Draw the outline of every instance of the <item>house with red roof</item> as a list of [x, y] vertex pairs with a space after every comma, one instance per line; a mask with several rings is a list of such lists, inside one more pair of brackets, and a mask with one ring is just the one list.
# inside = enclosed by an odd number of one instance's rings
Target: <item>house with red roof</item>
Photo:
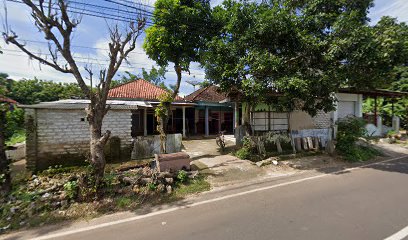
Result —
[[226, 102], [227, 97], [225, 93], [221, 92], [218, 86], [210, 85], [211, 86], [204, 87], [196, 91], [185, 97], [185, 101], [191, 102], [195, 104], [194, 110], [193, 127], [189, 131], [195, 134], [208, 136], [218, 134], [221, 130], [228, 134], [232, 134], [237, 123], [239, 123], [239, 109], [235, 108], [235, 104]]
[[[146, 106], [142, 106], [137, 109], [131, 111], [132, 126], [131, 133], [132, 137], [153, 135], [158, 134], [156, 127], [158, 124], [155, 115], [154, 109], [159, 103], [159, 97], [162, 95], [167, 93], [167, 91], [143, 79], [140, 79], [116, 86], [110, 90], [108, 96], [111, 100], [134, 101], [142, 101], [146, 103]], [[186, 101], [178, 95], [172, 105], [167, 128], [169, 133], [182, 133], [184, 137], [192, 132], [189, 132], [190, 126], [193, 122], [191, 121], [195, 103], [190, 103]]]
[[[20, 105], [25, 111], [27, 122], [26, 155], [28, 169], [37, 170], [45, 169], [49, 166], [64, 164], [63, 165], [79, 163], [84, 161], [89, 150], [89, 126], [86, 120], [87, 115], [85, 110], [91, 101], [84, 99], [67, 99], [51, 102], [44, 102], [32, 105]], [[117, 160], [122, 159], [126, 160], [150, 157], [160, 151], [160, 139], [156, 131], [157, 123], [154, 111], [158, 104], [160, 95], [165, 94], [165, 90], [147, 81], [140, 79], [112, 88], [108, 94], [107, 104], [110, 108], [103, 121], [103, 131], [111, 130], [111, 141], [107, 146], [107, 159]], [[182, 137], [187, 135], [190, 128], [194, 123], [194, 108], [196, 104], [185, 100], [178, 95], [171, 106], [170, 118], [168, 128], [169, 134], [167, 148], [168, 153], [181, 151], [181, 143]], [[110, 146], [115, 143], [120, 145]]]

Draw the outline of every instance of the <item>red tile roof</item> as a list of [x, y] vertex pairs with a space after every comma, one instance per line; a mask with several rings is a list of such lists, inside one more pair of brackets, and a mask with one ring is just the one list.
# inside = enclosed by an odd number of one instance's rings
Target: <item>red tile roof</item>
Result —
[[15, 100], [8, 98], [4, 96], [1, 96], [0, 94], [0, 103], [3, 102], [7, 102], [13, 104], [17, 104], [17, 102]]
[[196, 91], [185, 97], [185, 100], [190, 101], [196, 101], [215, 102], [219, 102], [227, 98], [226, 94], [222, 93], [219, 88], [219, 87], [212, 85], [200, 89]]
[[[121, 99], [154, 100], [158, 100], [159, 96], [167, 92], [165, 90], [143, 79], [137, 80], [120, 85], [111, 89], [108, 94], [108, 97], [112, 99]], [[176, 100], [182, 100], [182, 98], [177, 95]]]

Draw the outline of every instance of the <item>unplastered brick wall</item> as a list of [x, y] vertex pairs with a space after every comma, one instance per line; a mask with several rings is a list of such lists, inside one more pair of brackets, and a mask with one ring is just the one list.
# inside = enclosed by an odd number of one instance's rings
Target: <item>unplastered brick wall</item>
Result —
[[319, 129], [326, 128], [330, 128], [331, 124], [331, 113], [326, 113], [323, 111], [319, 111], [316, 116], [313, 117], [313, 123], [315, 127]]
[[[86, 114], [84, 110], [41, 109], [37, 109], [34, 111], [28, 111], [28, 114], [33, 114], [34, 122], [36, 128], [35, 137], [30, 137], [26, 140], [32, 143], [28, 145], [36, 149], [31, 149], [30, 154], [35, 156], [27, 156], [27, 161], [31, 159], [36, 162], [36, 168], [41, 168], [46, 165], [55, 165], [51, 162], [64, 156], [64, 159], [56, 160], [56, 163], [62, 161], [70, 161], [69, 158], [84, 158], [89, 150], [89, 142], [90, 136], [88, 123], [86, 120]], [[103, 133], [107, 130], [111, 130], [111, 136], [116, 136], [120, 138], [122, 147], [130, 145], [132, 141], [131, 132], [131, 112], [128, 110], [110, 110], [104, 119], [103, 126]]]

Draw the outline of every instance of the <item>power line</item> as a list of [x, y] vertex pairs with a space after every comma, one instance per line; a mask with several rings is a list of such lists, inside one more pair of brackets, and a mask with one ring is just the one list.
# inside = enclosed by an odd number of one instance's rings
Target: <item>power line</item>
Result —
[[[135, 19], [130, 18], [121, 16], [119, 15], [109, 14], [102, 12], [89, 10], [89, 9], [80, 8], [73, 6], [69, 6], [69, 9], [66, 11], [68, 12], [82, 15], [100, 18], [118, 21], [125, 22], [127, 23], [131, 21], [135, 21]], [[6, 0], [9, 2], [17, 3], [21, 4], [25, 4], [26, 3], [16, 0]], [[150, 26], [153, 24], [150, 20], [146, 20], [146, 26]], [[56, 7], [52, 7], [52, 9], [56, 10], [60, 10], [60, 9]], [[37, 7], [40, 4], [36, 4]], [[70, 10], [72, 9], [77, 9], [75, 10]], [[79, 10], [81, 11], [76, 11]]]
[[[110, 7], [98, 5], [93, 4], [85, 3], [74, 1], [70, 1], [70, 3], [72, 3], [89, 7], [94, 7], [98, 8], [103, 9], [114, 11], [119, 13], [120, 12], [134, 14], [137, 12], [127, 10], [119, 9], [118, 7], [118, 9]], [[147, 11], [144, 11], [146, 15], [151, 16], [152, 16], [152, 13]]]
[[[134, 19], [120, 15], [112, 14], [113, 13], [106, 14], [108, 13], [98, 11], [81, 8], [71, 6], [68, 7], [76, 10], [68, 10], [67, 11], [72, 13], [99, 18], [125, 22], [127, 23], [131, 21], [135, 21]], [[207, 28], [207, 25], [202, 23], [195, 23], [187, 22], [183, 24], [186, 24], [193, 28], [191, 29], [190, 30], [192, 34], [196, 33], [200, 33], [204, 31], [207, 31], [206, 26]], [[155, 23], [149, 20], [146, 20], [146, 26], [153, 26]], [[7, 1], [16, 3], [25, 4], [25, 3], [18, 0], [5, 0]], [[112, 0], [103, 0], [109, 2], [113, 2], [119, 5], [124, 5], [122, 4]], [[98, 5], [83, 3], [78, 3], [80, 4], [92, 6], [99, 6]], [[55, 7], [52, 9], [58, 10], [60, 10], [59, 9]], [[109, 7], [100, 6], [98, 7], [107, 8]], [[150, 14], [154, 14], [153, 13], [146, 11]], [[76, 11], [77, 10], [80, 10], [80, 12]], [[124, 10], [119, 10], [122, 11], [126, 11]], [[127, 6], [129, 5], [125, 5], [123, 6]], [[38, 3], [37, 6], [39, 6]]]
[[[89, 47], [85, 46], [72, 45], [70, 46], [75, 47], [89, 49], [106, 50], [108, 51], [110, 49], [104, 48]], [[48, 44], [48, 42], [42, 41], [31, 40], [21, 39], [22, 41], [31, 42], [37, 43]], [[129, 53], [132, 54], [146, 54], [145, 52], [139, 51], [133, 51]], [[18, 50], [17, 50], [1, 49], [5, 51], [22, 52]], [[132, 63], [144, 65], [149, 65], [146, 63], [142, 63], [134, 62]], [[189, 68], [191, 69], [189, 70], [202, 71], [202, 69]], [[51, 56], [51, 54], [47, 53], [42, 53], [40, 54], [47, 55]], [[84, 58], [87, 59], [89, 58]], [[99, 60], [98, 58], [97, 60]]]
[[[96, 65], [102, 67], [107, 67], [99, 62], [105, 62], [108, 63], [109, 60], [104, 60], [94, 59], [90, 58], [90, 60], [98, 61], [98, 62], [84, 61], [75, 61], [76, 63], [89, 64]], [[128, 66], [131, 65], [139, 65], [132, 62], [127, 62], [130, 64], [126, 66], [126, 65], [121, 64], [121, 68], [126, 68], [130, 70], [134, 70], [136, 69], [143, 70], [141, 69], [149, 70], [149, 71], [153, 69], [151, 68], [138, 67]], [[25, 57], [30, 57], [27, 55], [21, 54], [8, 53], [6, 54], [12, 56]], [[205, 76], [205, 74], [201, 73], [192, 73], [189, 75], [198, 75]], [[17, 52], [19, 51], [13, 50], [2, 49], [2, 51], [10, 51]], [[171, 71], [166, 71], [169, 72], [175, 73], [175, 71], [174, 70], [169, 70]], [[192, 69], [191, 70], [203, 71], [204, 70]], [[83, 59], [89, 59], [87, 58], [80, 58]], [[45, 55], [47, 54], [42, 54]]]
[[[153, 13], [146, 10], [142, 9], [141, 8], [130, 5], [124, 4], [116, 1], [110, 0], [104, 0], [102, 1], [108, 2], [121, 6], [128, 8], [134, 9], [140, 11], [146, 12], [146, 13], [150, 14], [151, 17], [153, 15]], [[132, 4], [134, 4], [133, 2]]]
[[[141, 5], [149, 8], [154, 9], [154, 7], [146, 4], [140, 3], [138, 3], [136, 4]], [[122, 2], [131, 3], [129, 4], [134, 4], [136, 3], [128, 0], [122, 0]]]

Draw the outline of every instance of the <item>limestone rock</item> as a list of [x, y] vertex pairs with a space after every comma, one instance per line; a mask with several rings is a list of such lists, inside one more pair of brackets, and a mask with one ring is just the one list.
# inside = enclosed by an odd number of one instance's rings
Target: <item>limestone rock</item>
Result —
[[172, 193], [172, 187], [169, 185], [167, 185], [166, 188], [167, 193], [170, 194]]

